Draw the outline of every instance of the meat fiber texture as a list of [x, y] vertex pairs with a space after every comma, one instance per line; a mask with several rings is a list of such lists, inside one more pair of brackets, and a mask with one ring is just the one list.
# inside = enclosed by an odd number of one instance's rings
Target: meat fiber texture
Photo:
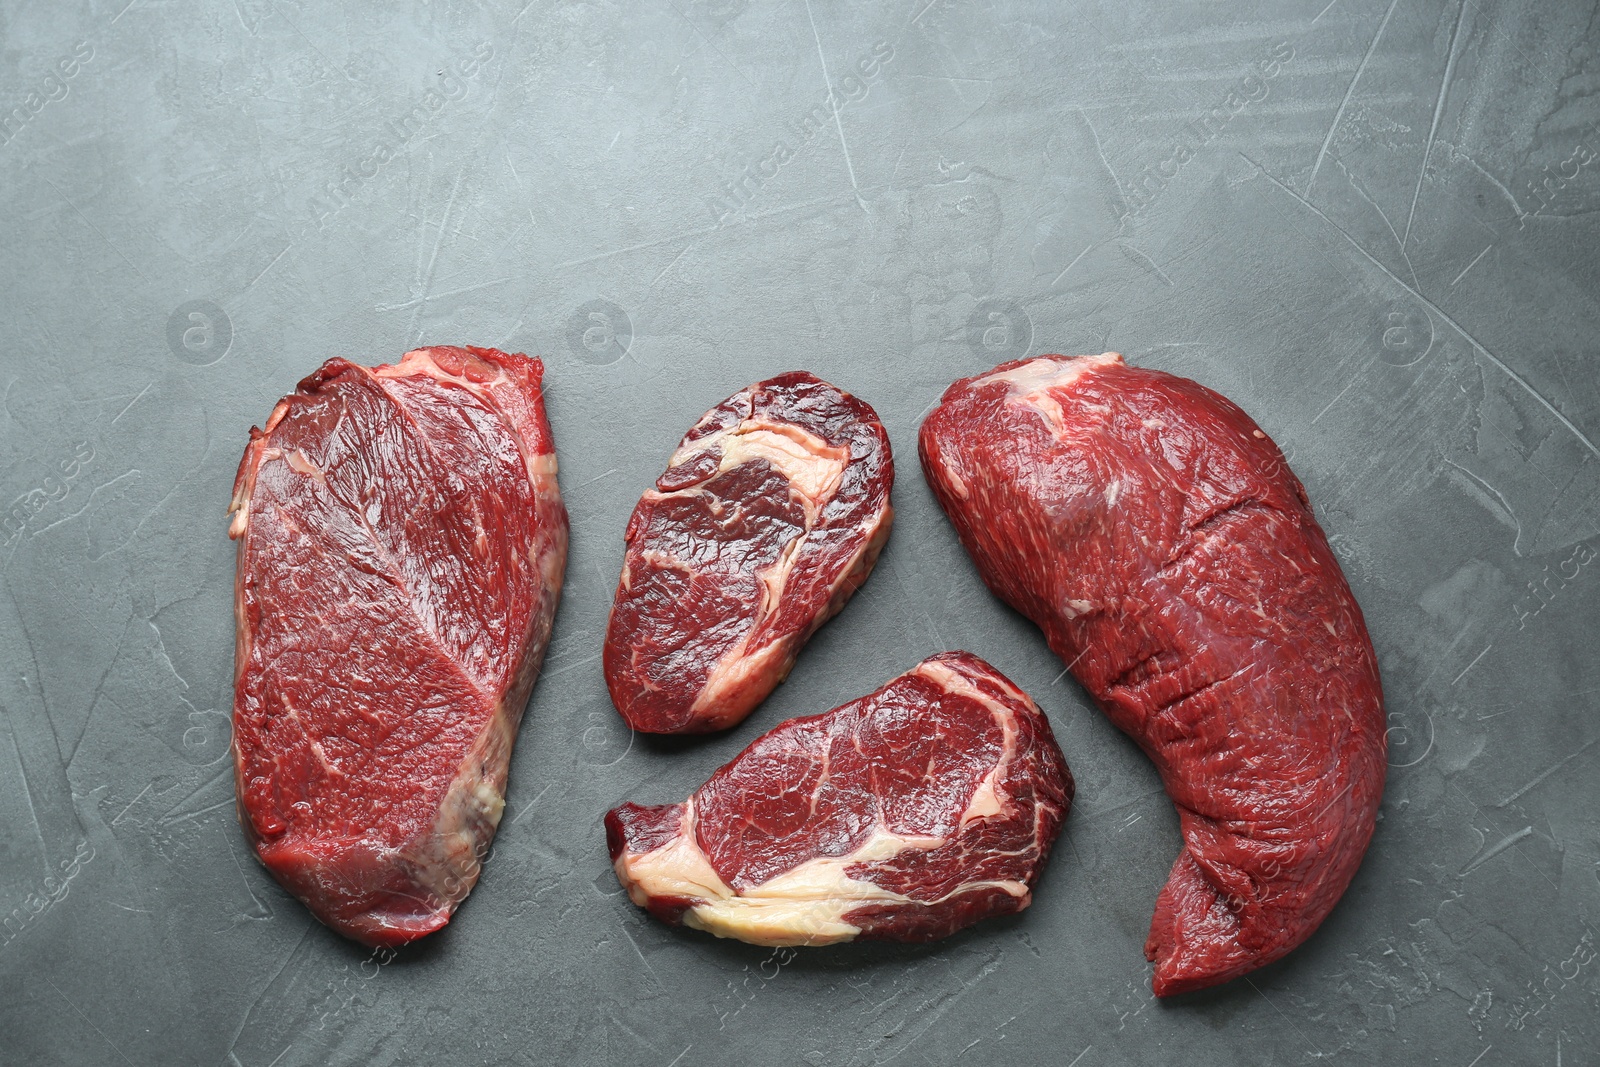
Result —
[[333, 358], [276, 405], [264, 429], [254, 428], [237, 476], [229, 535], [238, 541], [236, 685], [233, 740], [240, 823], [261, 861], [279, 882], [331, 928], [370, 946], [397, 946], [442, 927], [473, 886], [503, 810], [508, 765], [515, 734], [544, 654], [564, 572], [569, 524], [557, 487], [555, 451], [543, 407], [540, 361], [487, 349], [440, 347], [410, 351], [397, 366], [364, 367]]
[[1385, 776], [1385, 719], [1378, 670], [1363, 618], [1301, 486], [1273, 442], [1235, 404], [1191, 380], [1125, 365], [1119, 354], [1011, 362], [951, 386], [919, 432], [924, 474], [990, 589], [1041, 627], [1051, 647], [1114, 723], [1138, 742], [1155, 764], [1179, 815], [1184, 846], [1157, 901], [1145, 953], [1155, 964], [1153, 991], [1164, 996], [1218, 984], [1281, 957], [1309, 937], [1338, 901], [1361, 861], [1374, 825]]
[[630, 727], [648, 733], [698, 733], [726, 728], [744, 719], [786, 677], [804, 643], [865, 582], [891, 529], [893, 465], [887, 434], [871, 406], [807, 372], [791, 372], [743, 389], [707, 413], [685, 436], [653, 489], [644, 492], [625, 529], [626, 553], [604, 643], [604, 672], [613, 702]]
[[931, 657], [875, 692], [824, 714], [790, 720], [755, 741], [683, 803], [658, 806], [622, 805], [606, 815], [608, 844], [617, 876], [633, 901], [662, 920], [765, 946], [819, 946], [857, 939], [932, 942], [987, 917], [1024, 910], [1073, 797], [1073, 781], [1045, 717], [1029, 698], [997, 670], [969, 652], [951, 652]]

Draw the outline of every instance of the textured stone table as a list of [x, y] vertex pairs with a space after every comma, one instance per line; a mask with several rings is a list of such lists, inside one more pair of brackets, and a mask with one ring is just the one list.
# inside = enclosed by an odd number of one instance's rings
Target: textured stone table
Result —
[[[1012, 4], [941, 0], [872, 5], [722, 0], [395, 5], [17, 0], [0, 16], [0, 688], [0, 1062], [23, 1064], [583, 1064], [724, 1065], [1293, 1063], [1582, 1064], [1600, 1060], [1600, 447], [1600, 16], [1593, 2], [1482, 0]], [[949, 381], [1015, 355], [1106, 350], [1199, 379], [1240, 402], [1291, 454], [1367, 613], [1388, 689], [1393, 767], [1375, 844], [1347, 897], [1312, 942], [1248, 980], [1164, 1004], [1152, 1000], [1141, 949], [1155, 896], [1179, 847], [1175, 818], [1147, 761], [1097, 714], [1032, 629], [982, 588], [915, 468], [915, 426]], [[333, 937], [263, 874], [236, 829], [228, 752], [234, 561], [223, 514], [248, 427], [328, 355], [379, 362], [430, 342], [490, 344], [544, 355], [574, 542], [565, 596], [512, 768], [508, 813], [482, 882], [447, 930], [388, 959]], [[773, 723], [857, 697], [931, 653], [954, 647], [987, 657], [1032, 693], [1051, 716], [1079, 783], [1079, 799], [1033, 909], [935, 945], [771, 952], [662, 927], [628, 904], [607, 865], [599, 819], [618, 800], [674, 801]], [[728, 735], [674, 744], [629, 737], [607, 700], [598, 658], [627, 512], [693, 418], [742, 384], [802, 366], [874, 403], [900, 452], [899, 521], [876, 573], [763, 709]]]

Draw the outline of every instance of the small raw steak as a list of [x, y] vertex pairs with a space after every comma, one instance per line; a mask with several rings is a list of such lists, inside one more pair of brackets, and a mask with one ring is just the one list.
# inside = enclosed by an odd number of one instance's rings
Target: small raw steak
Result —
[[327, 925], [369, 946], [397, 946], [442, 927], [472, 887], [501, 816], [512, 742], [545, 650], [565, 567], [569, 523], [557, 489], [555, 452], [543, 408], [540, 361], [487, 349], [440, 347], [409, 352], [399, 365], [371, 368], [333, 358], [276, 405], [264, 430], [254, 428], [236, 479], [229, 535], [238, 541], [236, 589], [237, 649], [233, 740], [240, 821], [258, 856], [276, 879]]
[[740, 722], [786, 677], [804, 643], [866, 580], [891, 529], [893, 465], [886, 432], [871, 406], [806, 372], [792, 372], [746, 388], [707, 413], [686, 435], [655, 487], [642, 495], [625, 532], [627, 548], [604, 645], [604, 672], [614, 704], [632, 728], [649, 733], [696, 733], [722, 729]]
[[936, 941], [983, 918], [1024, 910], [1072, 799], [1074, 783], [1047, 720], [1033, 702], [998, 671], [969, 652], [935, 655], [871, 694], [824, 714], [791, 720], [758, 739], [682, 804], [649, 807], [627, 803], [606, 815], [608, 844], [615, 870], [631, 899], [660, 919], [763, 946], [824, 945], [856, 939]]

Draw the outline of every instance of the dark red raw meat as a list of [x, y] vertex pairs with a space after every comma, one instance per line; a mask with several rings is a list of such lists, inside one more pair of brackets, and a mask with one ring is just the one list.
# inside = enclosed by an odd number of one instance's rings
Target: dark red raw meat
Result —
[[886, 433], [871, 406], [806, 372], [791, 372], [744, 389], [707, 413], [686, 435], [654, 488], [643, 493], [625, 532], [627, 549], [604, 644], [604, 672], [614, 704], [632, 728], [649, 733], [697, 733], [725, 728], [742, 720], [784, 679], [810, 635], [839, 610], [870, 573], [891, 526], [892, 459]]
[[931, 657], [875, 692], [824, 714], [789, 720], [751, 744], [684, 803], [650, 807], [627, 803], [606, 815], [607, 841], [617, 875], [633, 901], [663, 920], [762, 945], [825, 945], [858, 938], [905, 941], [934, 941], [989, 916], [1025, 909], [1073, 795], [1073, 781], [1045, 717], [1025, 694], [990, 665], [967, 652], [951, 652]]
[[553, 443], [544, 412], [540, 361], [487, 349], [439, 347], [408, 352], [399, 365], [368, 368], [333, 358], [275, 407], [264, 430], [254, 428], [237, 476], [229, 535], [238, 541], [236, 592], [237, 650], [233, 740], [240, 821], [258, 856], [275, 878], [327, 925], [370, 946], [400, 945], [442, 927], [471, 889], [500, 818], [512, 743], [546, 646], [565, 566], [568, 524], [557, 486]]
[[1114, 723], [1138, 742], [1154, 762], [1179, 813], [1184, 845], [1157, 903], [1145, 953], [1155, 962], [1154, 991], [1163, 996], [1217, 984], [1282, 957], [1311, 934], [1338, 901], [1361, 861], [1374, 825], [1385, 776], [1385, 724], [1379, 675], [1364, 620], [1300, 485], [1273, 442], [1236, 405], [1191, 380], [1125, 365], [1118, 354], [1012, 362], [951, 386], [920, 430], [920, 449], [925, 475], [990, 589], [1043, 628], [1049, 643]]

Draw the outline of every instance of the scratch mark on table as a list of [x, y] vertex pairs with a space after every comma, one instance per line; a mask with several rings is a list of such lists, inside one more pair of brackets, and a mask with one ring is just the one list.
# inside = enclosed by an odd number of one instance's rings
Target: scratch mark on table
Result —
[[1170, 287], [1176, 287], [1171, 279], [1144, 253], [1127, 242], [1119, 240], [1118, 247], [1135, 258], [1136, 264], [1145, 265]]
[[114, 826], [118, 825], [126, 815], [138, 801], [154, 787], [154, 780], [148, 783], [118, 815], [112, 819], [109, 825]]
[[1367, 50], [1353, 76], [1331, 123], [1315, 162], [1304, 195], [1309, 197], [1338, 125], [1341, 120], [1360, 78], [1369, 62], [1399, 1], [1392, 0]]
[[607, 1009], [605, 1014], [610, 1021], [644, 1047], [659, 1055], [662, 1051], [616, 1015], [614, 1011]]
[[1406, 224], [1402, 247], [1409, 238], [1420, 194], [1441, 119], [1449, 85], [1453, 75], [1456, 59], [1456, 44], [1467, 7], [1467, 0], [1461, 0], [1457, 18], [1449, 40], [1447, 59], [1437, 96], [1429, 133]]
[[1103, 149], [1098, 133], [1087, 111], [1081, 107], [1076, 109], [1094, 145], [1097, 157], [1111, 179], [1117, 191], [1119, 199], [1124, 200], [1121, 184]]
[[1482, 250], [1451, 282], [1449, 286], [1453, 287], [1482, 259], [1493, 246], [1493, 242]]
[[1359, 380], [1359, 376], [1352, 376], [1351, 380], [1345, 386], [1322, 410], [1312, 421], [1310, 425], [1315, 425], [1356, 383]]
[[[95, 707], [99, 702], [116, 662], [114, 657], [102, 673], [87, 704], [83, 723], [73, 744], [70, 754], [67, 755], [64, 766], [71, 767], [93, 721]], [[118, 639], [118, 649], [126, 636], [128, 627], [125, 623], [122, 633]]]
[[1575, 751], [1542, 772], [1523, 786], [1496, 804], [1495, 808], [1503, 808], [1511, 804], [1542, 783], [1562, 767], [1581, 756], [1600, 742], [1600, 737], [1588, 742]]
[[215, 775], [200, 785], [176, 804], [158, 821], [158, 825], [164, 826], [173, 821], [177, 821], [173, 817], [183, 806], [224, 777], [232, 773], [232, 767], [225, 767]]
[[1506, 836], [1498, 842], [1485, 850], [1468, 862], [1458, 873], [1458, 877], [1463, 878], [1482, 865], [1513, 846], [1519, 841], [1533, 834], [1531, 825]]
[[[896, 1032], [905, 1028], [915, 1016], [920, 1024], [915, 1034], [911, 1035], [894, 1055], [878, 1062], [887, 1063], [900, 1057], [914, 1044], [928, 1034], [935, 1024], [982, 981], [1001, 966], [1002, 954], [998, 953], [986, 962], [969, 981], [964, 981], [960, 989], [946, 993], [926, 1001], [896, 1027]], [[896, 993], [872, 1010], [878, 1011], [901, 995]]]
[[423, 307], [430, 298], [438, 252], [442, 244], [447, 223], [457, 197], [462, 181], [471, 165], [470, 158], [458, 171], [455, 181], [439, 222], [435, 240], [427, 265], [419, 274], [417, 280], [421, 288], [421, 293], [415, 308], [411, 325], [418, 342], [421, 338], [421, 330], [417, 328]]
[[1522, 530], [1520, 519], [1511, 508], [1503, 494], [1479, 475], [1447, 456], [1441, 456], [1447, 464], [1462, 472], [1475, 484], [1494, 497], [1514, 526], [1513, 553], [1520, 558], [1523, 554], [1519, 546]]
[[15, 737], [15, 733], [8, 720], [7, 733], [11, 739], [14, 752], [24, 788], [24, 797], [27, 802], [41, 858], [47, 858], [50, 854], [44, 838], [42, 826], [33, 799], [33, 792], [29, 781], [25, 764]]
[[512, 278], [508, 277], [465, 286], [439, 293], [434, 293], [398, 304], [386, 305], [375, 305], [374, 311], [387, 312], [409, 309], [433, 300], [438, 300], [511, 282]]
[[[700, 38], [704, 45], [712, 49], [730, 69], [734, 70], [753, 89], [759, 91], [760, 87], [756, 83], [744, 70], [742, 65], [736, 63], [715, 43], [714, 39], [701, 28], [700, 24], [691, 19], [680, 7], [676, 0], [667, 0], [675, 12]], [[607, 155], [620, 137], [622, 130], [619, 131], [606, 151]], [[684, 58], [688, 58], [687, 53]]]
[[233, 833], [224, 829], [223, 837], [234, 864], [248, 895], [254, 904], [257, 914], [245, 916], [254, 919], [270, 919], [274, 916], [272, 909], [256, 892], [238, 856]]
[[1050, 288], [1054, 288], [1078, 262], [1086, 256], [1091, 251], [1098, 246], [1095, 244], [1091, 243], [1070, 262], [1055, 278], [1051, 283]]
[[546, 793], [556, 784], [552, 781], [545, 786], [537, 795], [530, 800], [519, 805], [516, 814], [505, 824], [508, 828], [529, 811], [533, 809]]
[[1307, 1044], [1321, 1058], [1326, 1057], [1321, 1049], [1304, 1034], [1300, 1029], [1255, 983], [1247, 974], [1243, 979], [1272, 1007]]
[[80, 1018], [110, 1045], [123, 1061], [133, 1067], [132, 1062], [109, 1037], [94, 1024], [55, 984], [47, 975], [45, 980]]
[[196, 818], [234, 803], [234, 798], [231, 797], [212, 805], [163, 821], [160, 825], [165, 827]]
[[1272, 184], [1294, 199], [1336, 231], [1364, 257], [1414, 298], [1453, 329], [1477, 351], [1509, 377], [1550, 413], [1594, 455], [1600, 459], [1600, 448], [1558, 409], [1519, 374], [1485, 346], [1434, 302], [1409, 285], [1369, 252], [1326, 214], [1270, 173], [1260, 164], [1241, 153], [1241, 157], [1251, 164]]
[[626, 938], [651, 976], [658, 986], [663, 986], [662, 981], [650, 962], [640, 948], [626, 922], [623, 922], [622, 928]]
[[1474, 1059], [1467, 1067], [1473, 1067], [1495, 1046], [1489, 1045], [1484, 1048]]
[[1405, 262], [1414, 285], [1420, 286], [1413, 266], [1406, 251], [1405, 242], [1377, 201], [1363, 189], [1356, 177], [1338, 156], [1334, 156], [1335, 163], [1345, 175], [1348, 183], [1358, 196], [1376, 211], [1393, 238], [1401, 257]]
[[722, 228], [719, 224], [669, 236], [557, 264], [554, 269], [558, 270], [590, 263], [631, 252], [644, 250], [690, 238], [708, 235]]
[[1491, 642], [1452, 680], [1451, 684], [1454, 685], [1460, 681], [1487, 653], [1493, 646]]
[[1338, 3], [1338, 0], [1331, 0], [1311, 21], [1310, 25], [1314, 26], [1322, 17]]
[[[233, 0], [236, 13], [241, 26], [253, 38], [258, 37], [259, 33], [252, 29], [246, 21], [244, 12], [240, 6], [239, 0]], [[257, 30], [261, 23], [257, 22]]]
[[681, 260], [694, 245], [694, 240], [690, 240], [684, 246], [658, 273], [652, 280], [647, 288], [652, 288], [675, 264]]
[[[831, 107], [852, 187], [858, 204], [865, 213], [867, 209], [860, 191], [842, 124], [838, 103], [834, 102]], [[833, 94], [831, 79], [812, 10], [810, 0], [804, 0], [808, 16], [813, 33], [825, 83], [831, 98]]]
[[1529, 213], [1522, 209], [1514, 194], [1501, 181], [1488, 171], [1471, 156], [1461, 150], [1459, 146], [1446, 142], [1441, 142], [1451, 149], [1452, 153], [1463, 159], [1501, 192], [1509, 201], [1514, 209], [1521, 229], [1521, 223], [1528, 217]]
[[582, 659], [563, 666], [554, 671], [544, 672], [541, 675], [542, 678], [551, 678], [593, 662], [601, 658], [602, 653], [596, 653]]
[[276, 255], [239, 293], [231, 302], [236, 301], [243, 296], [290, 251], [293, 246], [292, 242]]
[[693, 1047], [692, 1042], [690, 1045], [686, 1046], [684, 1050], [667, 1065], [667, 1067], [676, 1067], [684, 1058]]
[[312, 928], [308, 921], [294, 947], [287, 954], [259, 993], [252, 1001], [243, 1015], [228, 1048], [229, 1056], [238, 1062], [234, 1051], [253, 1011], [274, 985], [297, 953]]
[[1067, 1067], [1075, 1067], [1093, 1047], [1092, 1043], [1077, 1055], [1072, 1062], [1068, 1064]]
[[910, 74], [905, 76], [909, 78], [955, 83], [968, 83], [993, 84], [994, 78], [968, 78], [946, 75]]
[[155, 383], [151, 382], [146, 385], [111, 421], [110, 425], [113, 425], [152, 388]]
[[1156, 789], [1136, 796], [1126, 801], [1101, 809], [1085, 812], [1081, 810], [1081, 805], [1074, 809], [1074, 821], [1080, 824], [1086, 821], [1098, 818], [1104, 815], [1112, 813], [1155, 796], [1164, 795], [1165, 789]]
[[[1559, 885], [1524, 853], [1518, 845], [1516, 840], [1512, 840], [1508, 845], [1531, 868], [1559, 895], [1562, 891]], [[1446, 778], [1446, 784], [1488, 823], [1494, 822], [1486, 811], [1461, 789], [1454, 779]]]

